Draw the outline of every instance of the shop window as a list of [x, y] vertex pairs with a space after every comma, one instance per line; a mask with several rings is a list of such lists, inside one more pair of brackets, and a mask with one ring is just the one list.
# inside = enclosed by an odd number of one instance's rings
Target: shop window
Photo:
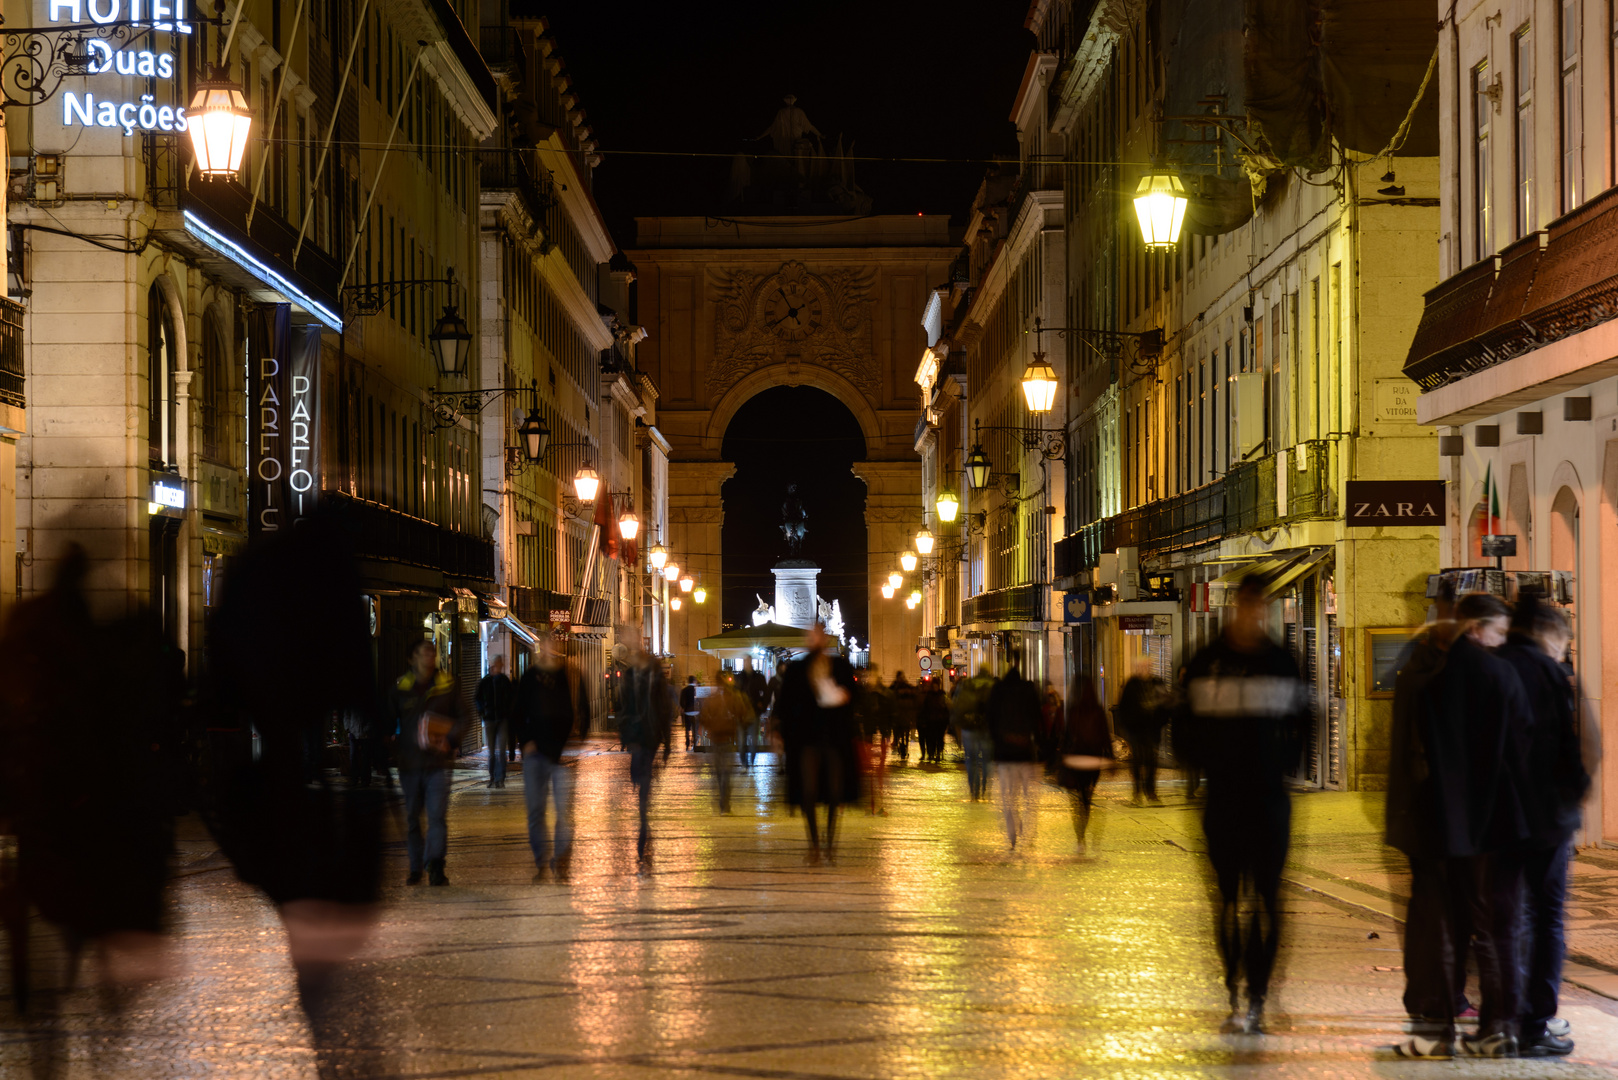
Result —
[[201, 385], [198, 389], [202, 450], [204, 456], [226, 463], [230, 423], [230, 404], [229, 366], [226, 359], [227, 347], [217, 316], [210, 310], [204, 315], [200, 348], [200, 363]]

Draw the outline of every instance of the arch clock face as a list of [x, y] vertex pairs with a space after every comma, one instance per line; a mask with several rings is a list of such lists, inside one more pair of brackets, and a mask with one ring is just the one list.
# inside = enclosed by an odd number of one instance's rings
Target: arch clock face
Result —
[[823, 324], [824, 301], [818, 292], [797, 282], [788, 282], [781, 285], [765, 298], [764, 319], [766, 327], [782, 339], [789, 341], [802, 341]]

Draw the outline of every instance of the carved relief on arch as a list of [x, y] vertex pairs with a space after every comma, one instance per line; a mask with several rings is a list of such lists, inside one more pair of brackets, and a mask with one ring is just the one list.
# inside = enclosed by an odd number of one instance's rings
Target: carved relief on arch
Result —
[[837, 372], [874, 402], [881, 388], [873, 356], [871, 298], [874, 271], [844, 267], [821, 274], [812, 273], [801, 262], [790, 260], [774, 273], [760, 274], [745, 268], [712, 271], [709, 297], [716, 305], [714, 353], [707, 372], [707, 391], [712, 401], [749, 374], [772, 363], [812, 363]]

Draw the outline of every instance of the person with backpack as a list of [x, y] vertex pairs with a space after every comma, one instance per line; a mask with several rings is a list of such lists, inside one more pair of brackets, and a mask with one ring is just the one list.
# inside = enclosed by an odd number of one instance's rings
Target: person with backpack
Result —
[[1042, 721], [1042, 701], [1039, 688], [1020, 673], [1017, 656], [1013, 653], [1006, 672], [989, 694], [987, 712], [1006, 831], [1011, 849], [1015, 853], [1019, 839], [1031, 839], [1036, 823], [1034, 792], [1037, 764], [1037, 737]]
[[985, 668], [981, 668], [957, 687], [951, 707], [951, 721], [962, 748], [971, 800], [976, 802], [987, 795], [992, 741], [988, 723], [987, 703], [995, 681]]
[[[517, 686], [513, 716], [513, 734], [522, 751], [522, 767], [529, 842], [536, 866], [535, 882], [541, 882], [549, 871], [559, 884], [568, 882], [573, 831], [571, 814], [573, 777], [561, 760], [567, 742], [589, 726], [590, 704], [576, 666], [566, 658], [553, 635], [543, 633], [537, 647], [537, 662], [525, 672]], [[555, 809], [554, 837], [548, 834], [546, 816], [548, 796]]]

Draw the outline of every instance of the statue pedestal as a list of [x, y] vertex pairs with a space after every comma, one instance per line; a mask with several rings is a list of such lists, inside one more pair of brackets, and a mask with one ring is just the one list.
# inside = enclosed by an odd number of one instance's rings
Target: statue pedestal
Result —
[[775, 622], [807, 629], [814, 624], [817, 614], [817, 580], [820, 567], [806, 560], [789, 559], [780, 563], [771, 570], [776, 579], [775, 600]]

